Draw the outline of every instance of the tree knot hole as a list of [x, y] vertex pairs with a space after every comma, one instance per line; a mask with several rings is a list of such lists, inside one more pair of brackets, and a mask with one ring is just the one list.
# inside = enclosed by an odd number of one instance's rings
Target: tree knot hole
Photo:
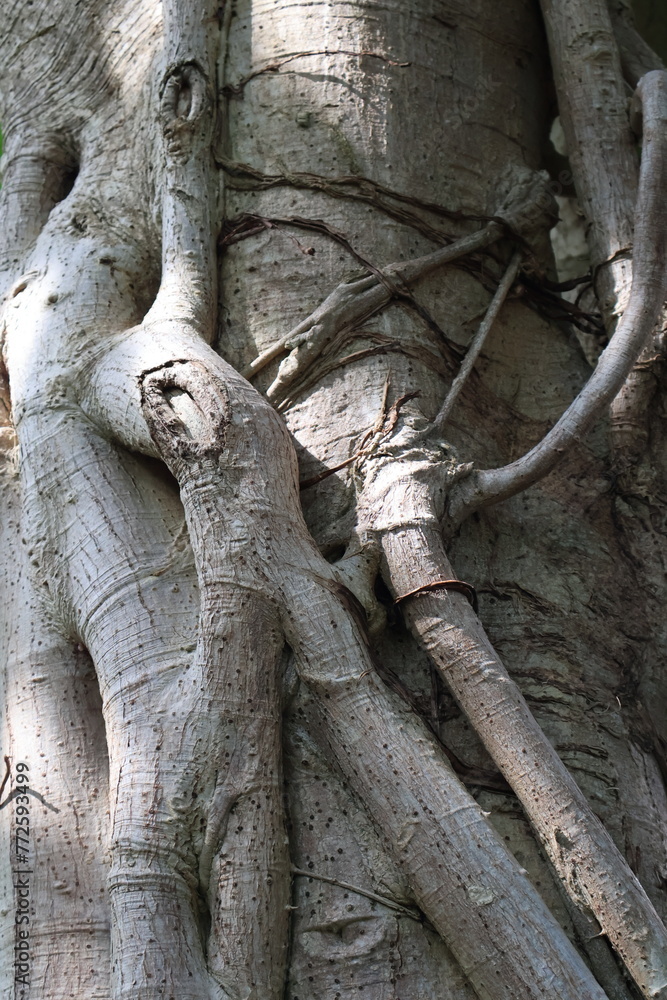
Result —
[[220, 454], [224, 446], [226, 429], [230, 416], [230, 405], [226, 388], [220, 379], [202, 363], [197, 361], [174, 361], [157, 369], [146, 372], [140, 377], [142, 409], [152, 437], [165, 458], [194, 458]]
[[213, 104], [205, 73], [196, 62], [187, 62], [170, 67], [165, 76], [160, 99], [160, 112], [166, 137], [170, 139], [186, 130], [191, 130]]

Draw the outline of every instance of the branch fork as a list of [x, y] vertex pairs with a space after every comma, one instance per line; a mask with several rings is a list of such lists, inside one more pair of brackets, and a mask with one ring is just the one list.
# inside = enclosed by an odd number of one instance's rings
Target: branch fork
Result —
[[475, 510], [510, 497], [537, 482], [550, 472], [570, 449], [581, 440], [594, 423], [607, 409], [624, 385], [638, 358], [659, 322], [667, 294], [667, 207], [664, 194], [667, 186], [667, 72], [653, 71], [641, 80], [636, 93], [637, 107], [642, 109], [644, 140], [635, 217], [633, 281], [628, 305], [608, 346], [602, 354], [592, 375], [572, 404], [542, 441], [520, 459], [503, 468], [475, 471], [451, 492], [448, 507], [448, 523], [451, 531]]

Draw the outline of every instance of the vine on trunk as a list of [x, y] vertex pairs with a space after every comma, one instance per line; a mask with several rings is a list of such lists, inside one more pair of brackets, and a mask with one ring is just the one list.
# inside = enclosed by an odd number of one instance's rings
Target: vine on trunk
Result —
[[[292, 866], [287, 842], [282, 779], [282, 656], [287, 644], [302, 682], [315, 698], [321, 748], [361, 800], [409, 885], [415, 906], [446, 941], [480, 1000], [558, 996], [563, 1000], [605, 1000], [605, 994], [453, 769], [430, 730], [378, 670], [357, 603], [366, 604], [378, 564], [392, 596], [519, 799], [583, 926], [602, 928], [645, 997], [663, 997], [667, 933], [645, 893], [544, 734], [494, 651], [446, 557], [441, 528], [544, 477], [617, 394], [656, 324], [667, 290], [664, 267], [667, 220], [662, 198], [667, 180], [665, 73], [650, 74], [637, 87], [645, 134], [634, 237], [635, 274], [628, 303], [594, 375], [560, 421], [533, 451], [506, 468], [478, 471], [460, 463], [440, 438], [456, 397], [519, 270], [521, 253], [516, 251], [456, 382], [430, 427], [402, 411], [408, 392], [388, 408], [388, 382], [380, 417], [351, 458], [358, 490], [356, 533], [349, 544], [364, 556], [365, 571], [344, 576], [318, 552], [302, 518], [298, 491], [324, 478], [299, 483], [293, 446], [279, 413], [210, 347], [216, 314], [214, 111], [217, 7], [194, 11], [177, 0], [165, 0], [164, 62], [158, 96], [164, 156], [161, 283], [145, 315], [122, 309], [102, 209], [76, 226], [64, 207], [36, 226], [36, 245], [5, 309], [6, 352], [22, 459], [26, 534], [37, 539], [33, 586], [62, 636], [75, 635], [91, 653], [99, 681], [110, 756], [112, 805], [109, 881], [114, 1000], [176, 996], [181, 1000], [282, 997], [287, 969], [291, 876], [325, 879], [419, 920], [414, 906]], [[365, 322], [429, 273], [512, 234], [527, 246], [546, 209], [542, 180], [524, 175], [493, 218], [450, 213], [359, 177], [323, 179], [311, 174], [270, 175], [218, 158], [227, 173], [252, 190], [287, 184], [373, 205], [441, 245], [432, 254], [379, 269], [338, 286], [311, 315], [248, 366], [247, 377], [287, 353], [266, 396], [274, 403], [321, 373], [317, 364]], [[178, 483], [196, 566], [200, 604], [197, 643], [175, 665], [147, 662], [140, 684], [119, 669], [115, 645], [129, 617], [148, 634], [156, 631], [162, 586], [150, 545], [146, 498], [123, 465], [121, 447], [162, 460]], [[50, 287], [49, 267], [65, 270], [75, 299], [76, 267], [97, 289], [85, 345]], [[123, 587], [90, 588], [87, 546], [97, 526]], [[420, 211], [484, 227], [455, 241], [421, 216]], [[124, 509], [106, 489], [114, 471], [123, 475], [130, 501]], [[73, 518], [53, 510], [53, 497], [70, 489]], [[335, 366], [395, 346], [385, 343], [329, 363]], [[137, 267], [136, 248], [127, 242], [120, 266]], [[32, 349], [26, 351], [23, 332], [37, 313]], [[539, 942], [515, 931], [528, 925], [543, 930]]]

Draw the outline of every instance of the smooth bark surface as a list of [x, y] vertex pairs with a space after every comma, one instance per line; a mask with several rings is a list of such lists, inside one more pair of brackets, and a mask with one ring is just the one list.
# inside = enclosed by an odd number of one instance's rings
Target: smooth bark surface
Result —
[[[650, 332], [664, 297], [663, 76], [640, 83], [644, 128], [637, 216], [632, 218], [637, 150], [617, 88], [621, 64], [605, 4], [561, 5], [527, 3], [309, 3], [100, 0], [39, 5], [32, 19], [6, 0], [0, 51], [0, 112], [4, 141], [0, 262], [2, 289], [0, 621], [7, 775], [0, 817], [4, 823], [2, 997], [138, 1000], [340, 1000], [363, 994], [373, 1000], [628, 1000], [666, 996], [667, 800], [661, 775], [665, 745], [650, 716], [663, 686], [664, 637], [656, 623], [664, 531], [653, 515], [650, 554], [610, 486], [615, 470], [602, 433], [581, 437], [611, 396], [604, 361], [578, 397], [589, 376], [549, 277], [554, 185], [540, 167], [550, 120], [545, 24], [579, 198], [595, 221], [602, 311], [617, 329], [607, 355], [620, 385]], [[575, 423], [559, 458], [484, 500], [512, 499], [469, 516], [480, 468], [502, 473], [552, 444], [563, 412]], [[641, 264], [628, 306], [624, 250], [632, 239]], [[661, 410], [652, 443], [656, 482], [663, 473]], [[20, 862], [15, 847], [29, 799], [30, 843]], [[608, 182], [599, 145], [627, 165]], [[18, 931], [29, 879], [29, 949]], [[15, 944], [28, 954], [27, 983], [16, 977]], [[439, 522], [450, 512], [447, 556]], [[597, 86], [605, 107], [585, 101]]]

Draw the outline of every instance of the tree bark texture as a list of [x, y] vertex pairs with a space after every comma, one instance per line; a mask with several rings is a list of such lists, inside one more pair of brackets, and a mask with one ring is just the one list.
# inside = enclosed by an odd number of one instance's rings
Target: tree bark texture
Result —
[[[2, 287], [0, 621], [4, 717], [2, 997], [84, 1000], [343, 1000], [362, 993], [372, 1000], [622, 1000], [667, 996], [664, 628], [664, 417], [657, 360], [649, 394], [635, 388], [658, 349], [665, 292], [665, 75], [644, 49], [627, 56], [629, 24], [617, 4], [511, 0], [320, 3], [101, 0], [25, 5], [1, 0], [0, 115], [4, 137], [0, 269]], [[558, 185], [542, 172], [555, 83], [578, 195], [589, 221], [594, 280], [610, 343], [592, 374], [567, 321], [601, 323], [559, 298], [548, 237]], [[652, 71], [637, 87], [632, 132], [624, 87], [637, 85], [637, 63]], [[610, 445], [602, 416], [618, 391]]]

